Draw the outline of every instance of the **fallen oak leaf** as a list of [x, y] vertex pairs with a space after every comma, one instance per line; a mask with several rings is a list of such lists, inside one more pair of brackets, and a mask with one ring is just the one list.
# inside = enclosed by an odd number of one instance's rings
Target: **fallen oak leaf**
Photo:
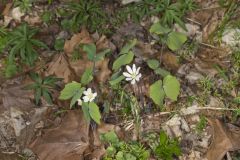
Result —
[[88, 44], [93, 42], [93, 41], [89, 33], [86, 29], [87, 28], [83, 28], [80, 33], [74, 34], [70, 40], [66, 40], [65, 44], [64, 45], [64, 51], [67, 55], [71, 56], [71, 55], [77, 46], [81, 44]]
[[224, 124], [224, 123], [217, 119], [208, 119], [208, 121], [212, 127], [213, 133], [213, 139], [211, 144], [207, 152], [206, 156], [208, 160], [221, 160], [228, 151], [232, 151], [239, 150], [240, 148], [240, 128], [229, 123]]
[[75, 79], [76, 75], [75, 77], [75, 73], [74, 71], [70, 66], [65, 55], [63, 54], [60, 54], [56, 55], [52, 61], [48, 66], [47, 72], [45, 73], [47, 77], [49, 75], [54, 75], [58, 77], [59, 78], [63, 78], [65, 83], [71, 82], [71, 81]]
[[89, 125], [85, 120], [83, 114], [80, 110], [75, 110], [73, 111], [68, 111], [66, 116], [63, 118], [62, 123], [59, 127], [53, 129], [49, 129], [45, 131], [45, 134], [41, 137], [37, 138], [30, 146], [30, 147], [33, 151], [38, 156], [40, 160], [77, 160], [84, 159], [84, 154], [89, 148]]

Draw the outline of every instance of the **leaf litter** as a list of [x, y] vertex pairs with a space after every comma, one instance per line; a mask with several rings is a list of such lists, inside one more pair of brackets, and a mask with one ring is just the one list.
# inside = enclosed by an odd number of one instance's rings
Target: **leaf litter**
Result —
[[[107, 107], [106, 98], [111, 102], [118, 98], [106, 96], [110, 90], [106, 85], [111, 78], [112, 71], [111, 66], [123, 46], [131, 39], [137, 38], [138, 42], [132, 49], [136, 57], [134, 63], [141, 67], [144, 76], [142, 81], [137, 87], [133, 86], [134, 92], [143, 105], [138, 117], [127, 117], [121, 113], [121, 109], [126, 105], [123, 101], [117, 103], [109, 109], [110, 115], [105, 113], [100, 126], [85, 121], [82, 111], [78, 109], [68, 110], [69, 102], [61, 102], [57, 100], [59, 90], [52, 92], [52, 98], [56, 100], [53, 105], [49, 105], [42, 99], [39, 107], [34, 104], [34, 93], [23, 88], [29, 81], [26, 75], [11, 79], [2, 83], [0, 93], [0, 141], [0, 159], [15, 159], [20, 156], [12, 153], [17, 153], [34, 159], [49, 160], [102, 159], [108, 152], [106, 145], [100, 141], [99, 135], [114, 130], [122, 140], [130, 141], [136, 138], [136, 122], [138, 122], [138, 128], [141, 133], [164, 130], [171, 138], [178, 137], [183, 154], [178, 159], [197, 159], [220, 160], [227, 154], [228, 159], [240, 150], [239, 133], [239, 127], [231, 123], [219, 120], [222, 115], [230, 117], [230, 121], [234, 121], [232, 113], [238, 108], [224, 108], [228, 103], [229, 99], [238, 97], [239, 84], [234, 88], [229, 84], [223, 87], [226, 77], [235, 80], [236, 75], [233, 70], [230, 47], [222, 45], [218, 46], [212, 42], [212, 34], [218, 30], [223, 20], [227, 10], [214, 1], [196, 1], [200, 8], [186, 16], [187, 33], [190, 42], [195, 41], [200, 45], [197, 51], [187, 56], [181, 52], [174, 52], [157, 44], [157, 40], [148, 33], [148, 29], [154, 17], [147, 17], [140, 23], [133, 22], [126, 16], [127, 21], [118, 27], [110, 34], [89, 33], [87, 27], [82, 27], [80, 32], [67, 33], [63, 36], [64, 42], [62, 51], [53, 51], [55, 55], [48, 54], [44, 57], [42, 52], [39, 59], [51, 59], [42, 69], [36, 68], [35, 72], [48, 76], [53, 75], [62, 79], [65, 84], [75, 81], [79, 81], [85, 70], [90, 67], [95, 67], [94, 80], [90, 85], [96, 87], [101, 84], [101, 91], [103, 95], [99, 98], [101, 103], [100, 109], [104, 111]], [[58, 25], [57, 19], [55, 25], [49, 25], [40, 18], [46, 4], [36, 3], [33, 7], [37, 10], [26, 14], [18, 7], [13, 7], [13, 3], [0, 4], [0, 11], [4, 18], [0, 17], [0, 25], [12, 28], [26, 22], [30, 25], [42, 27], [42, 32], [36, 36], [53, 49], [55, 38], [63, 33]], [[153, 103], [149, 100], [151, 96], [148, 91], [153, 81], [157, 78], [145, 64], [147, 59], [155, 59], [160, 61], [160, 67], [176, 75], [182, 85], [177, 103], [169, 99], [163, 100], [165, 109], [157, 110], [153, 108]], [[96, 43], [97, 53], [105, 49], [111, 49], [110, 56], [94, 63], [88, 59], [87, 54], [83, 51], [82, 45]], [[139, 1], [125, 1], [117, 2], [113, 8], [120, 4], [120, 8], [129, 5], [138, 5]], [[223, 97], [215, 98], [218, 90], [225, 93]], [[210, 117], [206, 123], [202, 124], [201, 116]], [[196, 131], [197, 126], [205, 125], [202, 131]], [[174, 30], [185, 33], [176, 24]], [[126, 91], [130, 93], [132, 89], [130, 85], [126, 85]], [[59, 2], [48, 2], [56, 8]], [[202, 94], [206, 94], [203, 99], [196, 99]], [[144, 142], [140, 135], [139, 142]], [[223, 71], [229, 69], [229, 74]], [[150, 159], [157, 159], [153, 155]], [[229, 44], [224, 38], [224, 43]], [[63, 87], [61, 82], [58, 87]], [[115, 11], [109, 11], [112, 15]], [[213, 81], [207, 81], [206, 77]], [[173, 93], [167, 92], [167, 96]], [[5, 50], [4, 56], [8, 55]], [[125, 96], [122, 91], [121, 96]], [[134, 108], [136, 113], [138, 108]]]

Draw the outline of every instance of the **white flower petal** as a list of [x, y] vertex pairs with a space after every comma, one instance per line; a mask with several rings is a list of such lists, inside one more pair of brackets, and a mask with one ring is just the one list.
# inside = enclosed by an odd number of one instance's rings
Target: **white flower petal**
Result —
[[137, 65], [133, 64], [132, 69], [133, 73], [136, 73], [136, 66]]
[[133, 72], [130, 66], [128, 64], [126, 67], [127, 71], [131, 74], [133, 74]]
[[136, 71], [136, 74], [140, 74], [139, 73], [141, 67], [138, 67]]
[[136, 80], [134, 78], [131, 82], [132, 85], [133, 83], [133, 86], [136, 82]]
[[84, 96], [85, 95], [88, 95], [88, 92], [87, 91], [83, 91]]
[[141, 74], [141, 73], [137, 75], [135, 79], [137, 80], [135, 81], [139, 81], [142, 75]]
[[84, 96], [83, 99], [84, 102], [89, 102], [89, 97], [88, 96]]
[[91, 94], [92, 93], [92, 89], [90, 88], [87, 89], [88, 94]]
[[93, 92], [93, 99], [94, 97], [94, 100], [97, 95], [96, 91], [94, 94]]
[[129, 77], [125, 79], [127, 80], [125, 81], [131, 81], [133, 79]]
[[132, 75], [126, 72], [123, 72], [123, 75], [126, 77], [132, 77]]

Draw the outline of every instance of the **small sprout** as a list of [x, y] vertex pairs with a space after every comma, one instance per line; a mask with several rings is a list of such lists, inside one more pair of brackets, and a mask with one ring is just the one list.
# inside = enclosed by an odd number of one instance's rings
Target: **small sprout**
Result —
[[136, 68], [136, 66], [137, 65], [133, 64], [132, 68], [128, 65], [127, 64], [126, 68], [128, 72], [123, 72], [123, 74], [126, 78], [126, 81], [131, 81], [131, 84], [135, 84], [138, 80], [139, 81], [142, 75], [141, 74], [139, 71], [140, 71], [140, 67]]
[[83, 97], [83, 101], [86, 102], [92, 102], [96, 97], [97, 95], [96, 91], [95, 93], [93, 93], [91, 88], [88, 88], [87, 90], [82, 93], [86, 96]]

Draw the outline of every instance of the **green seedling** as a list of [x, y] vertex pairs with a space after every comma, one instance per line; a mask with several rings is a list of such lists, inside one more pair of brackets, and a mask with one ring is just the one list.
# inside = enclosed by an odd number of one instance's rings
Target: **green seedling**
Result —
[[128, 143], [121, 141], [115, 133], [116, 132], [110, 131], [110, 132], [103, 134], [100, 135], [100, 140], [108, 144], [108, 146], [106, 150], [106, 154], [103, 159], [106, 160], [146, 160], [148, 159], [150, 155], [149, 151], [144, 148], [141, 144], [136, 142]]
[[34, 90], [35, 94], [34, 93], [35, 100], [35, 104], [38, 105], [39, 105], [40, 101], [41, 96], [42, 97], [50, 104], [52, 104], [52, 98], [50, 90], [52, 89], [56, 89], [56, 82], [57, 82], [63, 79], [59, 78], [57, 78], [52, 76], [48, 76], [44, 78], [42, 78], [39, 74], [35, 73], [31, 73], [30, 76], [30, 77], [34, 82], [35, 83], [26, 86], [25, 89], [27, 89]]
[[12, 64], [14, 63], [16, 57], [19, 57], [22, 63], [26, 64], [30, 66], [33, 66], [34, 63], [38, 57], [38, 56], [37, 52], [35, 48], [48, 48], [44, 43], [32, 37], [39, 31], [37, 29], [31, 28], [26, 24], [22, 24], [22, 25], [16, 28], [11, 32], [9, 34], [8, 40], [7, 47], [11, 48], [10, 51], [8, 59], [9, 59], [9, 63]]

